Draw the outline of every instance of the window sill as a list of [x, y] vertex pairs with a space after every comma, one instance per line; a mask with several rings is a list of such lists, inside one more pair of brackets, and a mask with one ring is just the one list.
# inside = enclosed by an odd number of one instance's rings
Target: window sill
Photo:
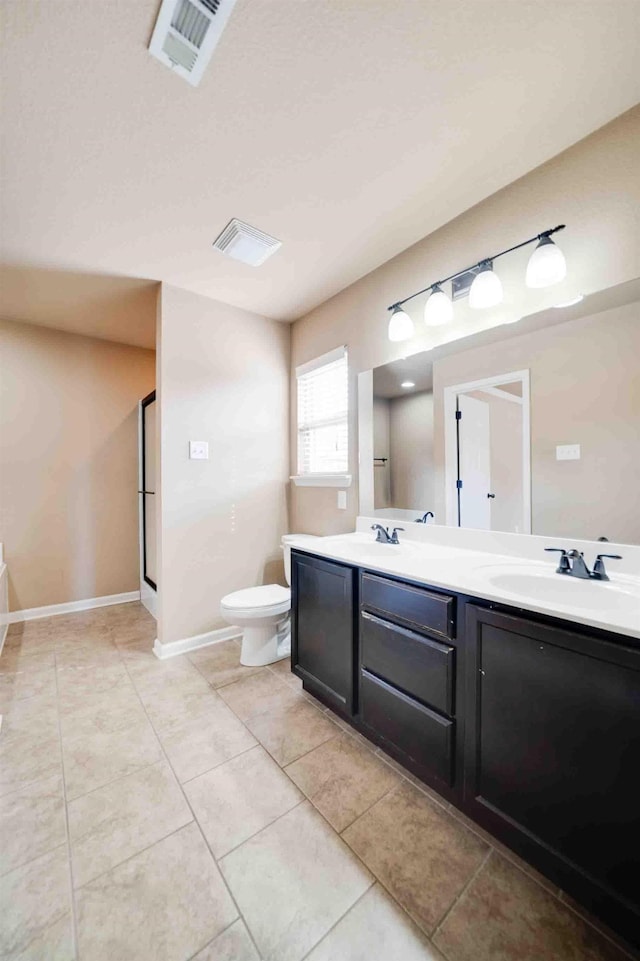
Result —
[[352, 474], [334, 473], [317, 473], [313, 474], [296, 475], [289, 477], [295, 486], [316, 487], [331, 487], [346, 488], [351, 485], [352, 478]]

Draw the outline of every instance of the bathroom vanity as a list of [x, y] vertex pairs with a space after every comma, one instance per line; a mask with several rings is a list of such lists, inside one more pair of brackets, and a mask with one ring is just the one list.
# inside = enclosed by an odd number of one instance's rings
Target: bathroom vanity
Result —
[[[319, 539], [312, 550], [294, 550], [292, 557], [292, 669], [310, 692], [446, 799], [512, 849], [633, 943], [640, 944], [640, 599], [629, 577], [617, 622], [615, 612], [620, 596], [606, 584], [601, 615], [597, 600], [589, 605], [585, 591], [603, 589], [599, 584], [568, 585], [569, 578], [552, 579], [554, 567], [475, 552], [471, 571], [460, 550], [407, 544], [403, 555], [373, 548], [371, 534]], [[500, 587], [500, 568], [542, 585], [529, 602]], [[565, 589], [587, 608], [575, 618], [545, 598]], [[485, 569], [499, 571], [490, 580]]]

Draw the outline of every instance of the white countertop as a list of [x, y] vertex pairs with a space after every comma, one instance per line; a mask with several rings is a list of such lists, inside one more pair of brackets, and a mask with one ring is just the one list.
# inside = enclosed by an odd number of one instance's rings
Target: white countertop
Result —
[[[433, 528], [400, 533], [400, 545], [377, 544], [373, 531], [366, 530], [291, 543], [291, 547], [322, 557], [436, 587], [618, 633], [640, 639], [640, 576], [634, 573], [620, 573], [615, 570], [616, 561], [606, 561], [610, 581], [583, 580], [555, 573], [559, 554], [542, 555], [542, 559], [514, 555], [511, 548], [516, 541], [506, 542], [510, 552], [455, 546], [457, 533], [459, 542], [465, 541], [464, 532], [451, 529], [443, 536]], [[597, 551], [617, 554], [616, 545], [598, 543]], [[493, 547], [500, 547], [500, 537], [488, 535]], [[548, 546], [556, 546], [553, 539], [546, 538]], [[366, 518], [358, 527], [366, 527], [370, 518]], [[589, 564], [593, 559], [585, 553], [585, 559]]]

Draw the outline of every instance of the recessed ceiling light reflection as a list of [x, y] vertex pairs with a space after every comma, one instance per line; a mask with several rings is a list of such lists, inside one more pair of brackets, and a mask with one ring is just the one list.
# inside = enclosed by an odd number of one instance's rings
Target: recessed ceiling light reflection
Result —
[[404, 389], [410, 389], [415, 387], [415, 383], [411, 381], [405, 381], [401, 383], [401, 387]]

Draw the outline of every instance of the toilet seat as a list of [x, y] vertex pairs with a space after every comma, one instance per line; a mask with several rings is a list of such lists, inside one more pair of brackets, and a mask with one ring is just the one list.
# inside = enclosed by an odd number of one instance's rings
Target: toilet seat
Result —
[[246, 618], [285, 614], [290, 610], [291, 602], [291, 594], [289, 589], [275, 584], [244, 589], [230, 593], [221, 599], [221, 608], [230, 613], [234, 611]]

